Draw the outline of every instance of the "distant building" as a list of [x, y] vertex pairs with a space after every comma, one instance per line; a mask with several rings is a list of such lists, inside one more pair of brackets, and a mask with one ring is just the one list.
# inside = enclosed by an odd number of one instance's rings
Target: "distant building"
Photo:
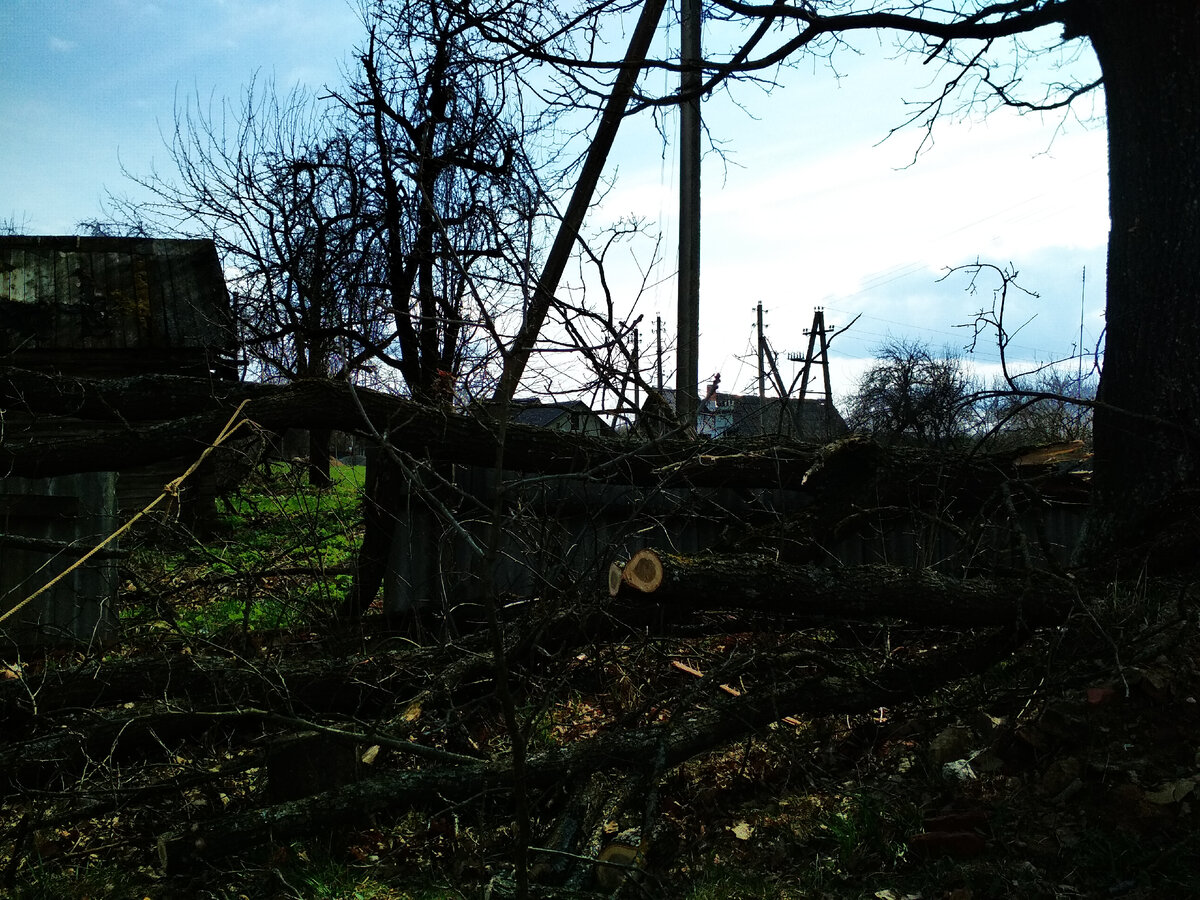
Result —
[[[835, 407], [827, 406], [823, 399], [800, 399], [728, 394], [715, 391], [711, 386], [705, 398], [699, 402], [696, 431], [700, 437], [733, 439], [750, 437], [775, 436], [811, 443], [822, 443], [847, 435], [849, 428]], [[665, 390], [650, 395], [639, 416], [639, 429], [648, 434], [664, 434], [674, 425], [675, 391]]]
[[544, 403], [538, 398], [514, 399], [512, 404], [513, 412], [512, 420], [514, 423], [570, 433], [587, 434], [597, 436], [609, 436], [613, 434], [613, 429], [584, 403], [578, 400]]

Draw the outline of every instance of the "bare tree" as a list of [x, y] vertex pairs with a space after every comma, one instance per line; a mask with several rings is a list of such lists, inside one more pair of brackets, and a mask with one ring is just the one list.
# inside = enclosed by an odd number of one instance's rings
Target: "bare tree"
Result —
[[[1197, 274], [1193, 261], [1200, 252], [1200, 102], [1200, 62], [1193, 50], [1200, 42], [1200, 7], [1191, 0], [965, 0], [944, 4], [850, 0], [747, 3], [740, 0], [712, 0], [702, 91], [711, 93], [734, 79], [753, 79], [770, 87], [777, 67], [820, 56], [832, 59], [849, 34], [864, 32], [894, 36], [901, 51], [918, 53], [941, 68], [943, 85], [917, 104], [907, 122], [929, 136], [940, 117], [1005, 105], [1023, 111], [1071, 114], [1072, 105], [1102, 86], [1109, 142], [1110, 218], [1106, 345], [1095, 416], [1097, 518], [1093, 534], [1103, 543], [1134, 537], [1160, 520], [1155, 512], [1200, 482], [1197, 423], [1200, 419], [1200, 358], [1191, 349], [1200, 341]], [[563, 105], [596, 97], [595, 74], [622, 64], [605, 50], [603, 18], [625, 12], [630, 4], [610, 0], [561, 10], [551, 25], [545, 17], [510, 15], [509, 29], [495, 39], [557, 68]], [[646, 106], [676, 105], [681, 98], [675, 94], [641, 96]], [[647, 61], [646, 66], [679, 71], [678, 58]], [[1033, 70], [1053, 73], [1039, 88]]]
[[945, 447], [963, 438], [976, 422], [974, 385], [961, 356], [947, 350], [935, 357], [927, 344], [894, 339], [876, 351], [877, 361], [862, 377], [852, 400], [847, 421], [853, 430], [869, 433], [889, 442], [909, 442], [924, 446]]
[[396, 329], [397, 366], [413, 398], [444, 402], [446, 375], [456, 375], [472, 349], [478, 358], [480, 339], [494, 349], [502, 343], [499, 330], [506, 306], [518, 306], [537, 236], [533, 227], [543, 203], [533, 165], [525, 153], [523, 124], [508, 95], [508, 67], [503, 59], [483, 57], [478, 40], [454, 5], [421, 0], [363, 4], [362, 11], [369, 38], [357, 57], [362, 69], [351, 77], [349, 87], [333, 94], [347, 116], [362, 154], [361, 169], [371, 196], [371, 211], [378, 228], [379, 276]]
[[1090, 445], [1092, 440], [1093, 406], [1096, 394], [1097, 380], [1091, 372], [1084, 376], [1053, 367], [1013, 378], [1011, 382], [999, 380], [979, 398], [984, 420], [992, 434], [1004, 444], [1040, 444], [1080, 441]]
[[[374, 226], [370, 219], [355, 146], [315, 98], [297, 89], [280, 97], [271, 82], [254, 81], [236, 107], [227, 103], [205, 110], [196, 99], [179, 108], [168, 149], [173, 171], [130, 177], [150, 193], [151, 200], [112, 199], [122, 227], [140, 232], [212, 236], [221, 254], [234, 303], [248, 374], [258, 380], [287, 381], [309, 378], [352, 378], [371, 359], [384, 355], [392, 339], [386, 320], [380, 316], [370, 279]], [[329, 433], [317, 430], [310, 435], [310, 479], [317, 485], [329, 484]]]

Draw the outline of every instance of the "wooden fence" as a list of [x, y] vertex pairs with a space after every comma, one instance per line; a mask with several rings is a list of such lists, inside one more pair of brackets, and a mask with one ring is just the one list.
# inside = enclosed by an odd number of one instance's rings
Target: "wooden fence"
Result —
[[[113, 531], [116, 519], [116, 473], [85, 473], [46, 479], [0, 478], [0, 535], [12, 535], [24, 541], [20, 544], [0, 542], [0, 615], [10, 610], [68, 568]], [[66, 642], [92, 643], [111, 639], [116, 630], [115, 602], [118, 579], [116, 549], [109, 549], [97, 555], [0, 624], [0, 650]]]
[[[418, 489], [408, 492], [395, 531], [385, 587], [385, 606], [390, 613], [401, 614], [418, 604], [469, 602], [487, 590], [525, 596], [576, 586], [599, 589], [605, 582], [608, 564], [646, 546], [684, 554], [771, 546], [771, 534], [782, 559], [788, 556], [787, 521], [811, 507], [812, 497], [800, 490], [752, 489], [647, 488], [562, 477], [504, 475], [500, 532], [493, 564], [487, 565], [497, 479], [494, 470], [456, 467], [452, 478], [454, 491], [438, 490], [432, 503]], [[821, 550], [818, 561], [831, 565], [885, 563], [903, 567], [929, 567], [953, 574], [984, 574], [1033, 567], [1068, 566], [1088, 509], [1082, 504], [1026, 502], [1020, 505], [1002, 503], [952, 518], [909, 509], [866, 514], [853, 531]]]

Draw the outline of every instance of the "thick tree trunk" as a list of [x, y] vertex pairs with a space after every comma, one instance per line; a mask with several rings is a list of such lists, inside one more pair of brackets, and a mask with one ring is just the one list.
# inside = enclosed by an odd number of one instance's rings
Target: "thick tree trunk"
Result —
[[[268, 430], [281, 431], [287, 427], [328, 428], [365, 435], [384, 432], [398, 450], [449, 464], [493, 466], [497, 458], [498, 426], [485, 417], [460, 415], [435, 407], [329, 380], [300, 381], [284, 387], [246, 382], [215, 386], [207, 380], [176, 377], [135, 378], [105, 381], [68, 379], [13, 369], [0, 369], [0, 409], [6, 410], [6, 428], [0, 442], [0, 472], [27, 477], [46, 477], [77, 472], [114, 470], [199, 453], [220, 430], [240, 401], [248, 400], [242, 415]], [[507, 426], [504, 457], [506, 469], [619, 480], [635, 484], [688, 483], [700, 486], [750, 486], [799, 487], [815, 458], [812, 447], [768, 441], [698, 447], [693, 441], [655, 442], [639, 446], [622, 439], [608, 439], [513, 424]], [[164, 422], [164, 411], [177, 417]], [[37, 430], [26, 430], [36, 420]]]
[[895, 619], [919, 624], [973, 627], [995, 625], [1052, 625], [1064, 622], [1072, 607], [1075, 591], [1070, 584], [1045, 580], [1035, 587], [1017, 579], [951, 579], [928, 570], [914, 571], [879, 565], [838, 568], [788, 565], [770, 557], [747, 554], [706, 554], [689, 557], [644, 550], [634, 556], [614, 580], [610, 571], [610, 592], [633, 603], [638, 596], [666, 610], [752, 612], [827, 621], [873, 621]]
[[[0, 367], [0, 408], [6, 411], [6, 428], [0, 440], [0, 472], [27, 477], [47, 477], [78, 472], [115, 470], [200, 453], [244, 399], [243, 416], [272, 432], [294, 427], [337, 430], [369, 436], [385, 431], [395, 449], [442, 463], [493, 467], [497, 456], [497, 423], [330, 380], [311, 380], [280, 386], [255, 383], [213, 383], [206, 379], [160, 376], [105, 380], [74, 379]], [[999, 484], [1017, 473], [1015, 453], [981, 456], [895, 448], [886, 451], [865, 438], [841, 441], [822, 449], [769, 438], [741, 442], [645, 441], [571, 434], [509, 423], [505, 436], [504, 463], [506, 470], [561, 474], [639, 485], [689, 484], [702, 487], [759, 487], [804, 489], [820, 500], [870, 496], [872, 504], [899, 504], [918, 496], [936, 497], [940, 503], [950, 496], [968, 505], [991, 494]]]
[[1181, 491], [1195, 490], [1200, 480], [1197, 452], [1200, 406], [1200, 118], [1200, 5], [1193, 0], [1105, 0], [1075, 5], [1080, 20], [1071, 24], [1091, 38], [1104, 76], [1109, 134], [1110, 210], [1106, 347], [1095, 420], [1095, 483], [1099, 517], [1091, 535], [1095, 549], [1139, 541], [1169, 514]]
[[331, 439], [332, 435], [330, 429], [309, 429], [309, 447], [308, 480], [311, 487], [319, 489], [327, 489], [332, 486], [331, 467]]
[[402, 477], [396, 466], [388, 459], [384, 451], [377, 449], [371, 451], [363, 497], [363, 517], [364, 531], [362, 543], [355, 561], [352, 584], [341, 613], [343, 618], [352, 619], [361, 615], [371, 606], [384, 583], [393, 543]]

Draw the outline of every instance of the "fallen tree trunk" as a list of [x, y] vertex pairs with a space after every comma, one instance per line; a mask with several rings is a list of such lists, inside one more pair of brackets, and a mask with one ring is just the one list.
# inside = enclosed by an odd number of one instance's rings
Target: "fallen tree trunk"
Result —
[[768, 557], [749, 554], [711, 554], [688, 557], [642, 549], [625, 564], [614, 563], [609, 576], [609, 593], [629, 605], [651, 601], [664, 610], [704, 611], [737, 610], [833, 621], [870, 621], [895, 618], [916, 624], [970, 627], [1023, 623], [1031, 625], [1060, 625], [1072, 609], [1077, 594], [1068, 582], [1045, 577], [1035, 585], [1020, 579], [953, 579], [926, 569], [916, 571], [881, 565], [829, 568], [790, 565]]
[[55, 721], [55, 730], [41, 737], [5, 744], [0, 749], [0, 797], [8, 798], [43, 789], [61, 790], [80, 783], [83, 773], [110, 765], [116, 767], [163, 752], [164, 743], [193, 738], [218, 726], [233, 729], [262, 718], [258, 715], [231, 713], [218, 722], [207, 712], [171, 710], [159, 702], [143, 707], [72, 715]]
[[0, 721], [9, 735], [27, 730], [36, 716], [44, 716], [57, 710], [76, 708], [96, 709], [126, 703], [166, 698], [192, 708], [244, 704], [309, 713], [376, 714], [403, 703], [428, 685], [429, 673], [444, 671], [436, 660], [446, 653], [442, 650], [405, 649], [361, 655], [300, 658], [278, 661], [268, 672], [235, 657], [198, 655], [182, 644], [159, 656], [88, 664], [76, 670], [58, 670], [42, 675], [0, 681]]
[[[890, 665], [856, 679], [845, 676], [819, 677], [767, 685], [735, 698], [716, 690], [704, 709], [676, 710], [667, 721], [634, 731], [614, 731], [534, 756], [526, 762], [527, 788], [550, 787], [602, 770], [618, 770], [631, 773], [665, 772], [692, 758], [750, 734], [786, 716], [848, 714], [906, 702], [963, 677], [984, 672], [1019, 646], [1022, 634], [1008, 629], [971, 641], [960, 642], [952, 649], [927, 654], [917, 663]], [[371, 813], [400, 806], [462, 802], [488, 792], [506, 793], [512, 789], [512, 773], [505, 761], [385, 773], [300, 800], [195, 823], [164, 833], [158, 841], [161, 862], [168, 872], [178, 872], [203, 859], [211, 859], [334, 824], [361, 822]]]
[[[487, 415], [462, 415], [338, 381], [313, 379], [282, 386], [162, 375], [88, 381], [0, 366], [0, 406], [8, 415], [0, 450], [0, 471], [29, 478], [78, 472], [116, 470], [199, 453], [244, 400], [244, 417], [274, 432], [290, 427], [337, 430], [370, 436], [383, 432], [398, 450], [447, 463], [491, 467], [497, 460], [499, 428]], [[864, 438], [838, 442], [821, 451], [812, 446], [770, 438], [737, 442], [677, 440], [644, 442], [566, 433], [509, 423], [503, 457], [507, 470], [573, 475], [638, 484], [676, 483], [703, 486], [801, 488], [819, 498], [870, 493], [873, 503], [880, 503], [880, 491], [908, 495], [918, 486], [936, 489], [943, 500], [948, 487], [983, 496], [1015, 472], [1012, 454], [991, 457], [897, 448], [886, 450]]]
[[[248, 383], [218, 383], [175, 375], [88, 381], [0, 368], [0, 408], [12, 412], [0, 450], [0, 472], [28, 477], [46, 477], [74, 472], [116, 470], [200, 452], [243, 400], [243, 417], [274, 432], [289, 427], [325, 428], [366, 435], [384, 433], [398, 450], [440, 462], [491, 467], [497, 462], [498, 426], [486, 417], [456, 414], [399, 397], [328, 380], [306, 380], [283, 386]], [[669, 480], [702, 485], [799, 485], [815, 457], [813, 447], [761, 442], [752, 446], [702, 448], [688, 440], [637, 445], [622, 439], [593, 437], [510, 423], [506, 433], [504, 465], [512, 470], [611, 478], [646, 484]], [[37, 431], [22, 431], [22, 416], [64, 416], [61, 429], [52, 422], [39, 421]], [[80, 434], [81, 420], [120, 426], [90, 434]], [[164, 410], [176, 416], [164, 422]]]

